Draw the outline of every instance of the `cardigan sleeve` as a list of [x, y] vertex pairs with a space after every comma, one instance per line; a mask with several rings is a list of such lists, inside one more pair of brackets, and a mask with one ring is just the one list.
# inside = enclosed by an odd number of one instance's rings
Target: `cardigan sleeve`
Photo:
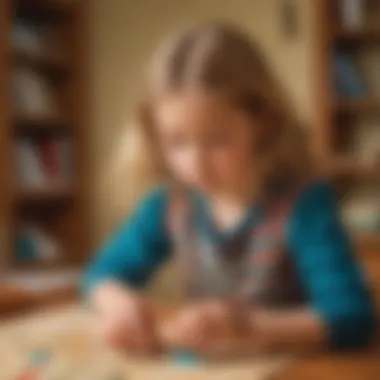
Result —
[[168, 258], [170, 250], [170, 240], [167, 233], [165, 219], [167, 200], [167, 193], [163, 188], [153, 191], [140, 201], [131, 217], [127, 218], [113, 235], [103, 244], [85, 270], [82, 283], [83, 294], [90, 292], [93, 287], [106, 280], [113, 279], [132, 286], [144, 286], [149, 280], [157, 267]]
[[321, 317], [326, 329], [330, 346], [334, 348], [343, 348], [356, 347], [368, 343], [374, 333], [375, 325], [375, 312], [362, 270], [354, 257], [352, 246], [339, 218], [337, 203], [332, 187], [325, 183], [317, 183], [304, 190], [295, 204], [289, 219], [289, 246], [305, 290], [309, 298], [310, 307]]

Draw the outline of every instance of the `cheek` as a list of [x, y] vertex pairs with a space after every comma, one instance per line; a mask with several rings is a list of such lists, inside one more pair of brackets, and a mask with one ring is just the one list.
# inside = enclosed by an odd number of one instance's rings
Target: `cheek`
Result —
[[182, 149], [166, 149], [164, 155], [165, 160], [171, 172], [182, 179], [186, 179], [188, 177], [192, 175], [194, 164], [194, 155], [191, 148], [184, 148]]
[[212, 154], [213, 158], [212, 157], [213, 166], [217, 168], [221, 172], [225, 175], [232, 175], [237, 172], [244, 168], [247, 164], [251, 162], [252, 154], [252, 145], [250, 140], [246, 138], [244, 139], [237, 138], [230, 141], [226, 146], [215, 149]]

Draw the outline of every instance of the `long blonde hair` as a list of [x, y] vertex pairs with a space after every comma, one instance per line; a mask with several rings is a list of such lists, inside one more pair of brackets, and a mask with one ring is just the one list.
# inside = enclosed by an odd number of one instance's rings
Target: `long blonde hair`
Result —
[[298, 120], [285, 92], [277, 80], [262, 54], [258, 44], [242, 31], [230, 25], [221, 23], [211, 23], [206, 25], [197, 26], [176, 34], [162, 43], [154, 54], [147, 71], [146, 84], [138, 111], [138, 123], [128, 131], [138, 138], [130, 141], [131, 147], [127, 149], [130, 154], [125, 164], [129, 174], [129, 180], [135, 182], [128, 185], [130, 191], [124, 204], [130, 207], [143, 191], [165, 178], [166, 174], [154, 136], [154, 121], [152, 117], [152, 110], [155, 100], [168, 91], [190, 86], [197, 86], [223, 95], [254, 117], [261, 114], [267, 122], [267, 139], [263, 141], [260, 156], [264, 178], [281, 176], [285, 173], [297, 179], [311, 173], [314, 167], [304, 135], [304, 130]]

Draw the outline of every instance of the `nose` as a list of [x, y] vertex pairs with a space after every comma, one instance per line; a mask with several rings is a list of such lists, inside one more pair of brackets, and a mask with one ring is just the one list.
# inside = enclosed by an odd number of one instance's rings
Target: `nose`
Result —
[[201, 180], [205, 178], [207, 175], [208, 170], [207, 167], [207, 154], [206, 150], [202, 147], [196, 147], [193, 152], [192, 157], [192, 169], [194, 176], [197, 180]]
[[197, 147], [195, 147], [193, 153], [193, 166], [194, 170], [198, 172], [202, 172], [204, 170], [206, 161], [206, 151], [203, 147], [199, 146]]

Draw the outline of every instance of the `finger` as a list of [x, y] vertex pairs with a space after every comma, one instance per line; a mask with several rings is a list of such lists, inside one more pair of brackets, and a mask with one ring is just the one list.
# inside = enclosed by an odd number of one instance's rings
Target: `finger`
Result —
[[173, 317], [166, 320], [161, 326], [160, 331], [160, 335], [165, 345], [169, 348], [186, 348], [187, 334], [188, 329], [186, 327], [188, 323], [187, 321], [188, 317], [188, 311], [182, 311]]
[[140, 311], [132, 316], [133, 322], [133, 336], [136, 350], [142, 352], [152, 351], [158, 347], [158, 343], [157, 339], [155, 322], [153, 316], [148, 312]]
[[160, 339], [163, 343], [164, 346], [170, 349], [176, 346], [178, 342], [178, 321], [176, 317], [172, 318], [168, 318], [161, 323], [159, 330], [159, 335]]
[[127, 319], [126, 317], [127, 313], [121, 313], [108, 318], [105, 322], [105, 331], [107, 340], [110, 345], [118, 349], [126, 350], [130, 352], [135, 352], [140, 350], [139, 338], [136, 332], [135, 321], [133, 316], [129, 311]]
[[203, 312], [202, 310], [193, 310], [183, 317], [183, 318], [180, 322], [178, 329], [178, 333], [180, 337], [182, 345], [187, 348], [198, 349], [202, 347], [207, 341], [210, 337], [209, 333], [212, 328], [209, 323], [207, 316]]
[[99, 330], [100, 332], [100, 339], [108, 345], [115, 348], [119, 349], [124, 347], [126, 343], [125, 334], [122, 327], [116, 323], [112, 320], [102, 321], [102, 325]]

